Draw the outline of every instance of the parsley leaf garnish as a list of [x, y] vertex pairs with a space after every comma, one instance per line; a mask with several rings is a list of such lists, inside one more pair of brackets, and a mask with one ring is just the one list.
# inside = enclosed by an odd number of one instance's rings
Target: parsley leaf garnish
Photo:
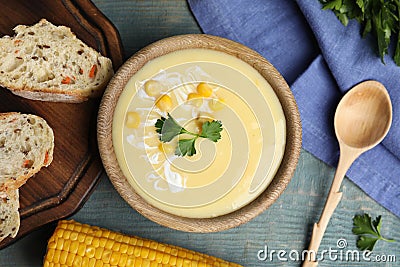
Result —
[[163, 142], [169, 142], [176, 136], [182, 133], [183, 127], [181, 127], [168, 113], [168, 119], [162, 117], [156, 121], [155, 128], [156, 126], [156, 132], [160, 134], [160, 140]]
[[378, 216], [373, 222], [371, 218], [367, 213], [363, 215], [358, 215], [354, 216], [353, 221], [354, 226], [352, 230], [353, 233], [359, 236], [356, 245], [361, 250], [367, 250], [372, 251], [375, 245], [378, 240], [383, 240], [389, 242], [394, 242], [394, 239], [387, 239], [382, 236], [380, 232], [381, 230], [381, 216]]
[[214, 142], [217, 142], [221, 137], [220, 131], [221, 133], [222, 129], [222, 125], [220, 121], [214, 121], [206, 121], [202, 126], [202, 131], [200, 135], [200, 137], [206, 138]]
[[181, 139], [178, 141], [178, 145], [175, 150], [175, 155], [180, 156], [191, 156], [196, 154], [195, 142], [199, 137], [208, 139], [214, 142], [216, 142], [221, 138], [222, 124], [220, 121], [212, 120], [214, 121], [207, 121], [203, 123], [201, 129], [202, 129], [201, 133], [195, 133], [188, 131], [184, 128], [169, 114], [168, 114], [167, 118], [162, 117], [155, 122], [156, 132], [160, 134], [159, 137], [160, 141], [164, 142], [168, 142], [172, 141], [175, 137], [181, 134], [185, 134], [192, 135], [194, 138], [186, 139]]
[[186, 156], [184, 155], [191, 156], [195, 154], [196, 154], [195, 143], [197, 137], [195, 137], [191, 139], [182, 139], [178, 141], [178, 145], [175, 151], [175, 155], [182, 156]]
[[375, 0], [319, 0], [323, 4], [322, 9], [327, 10], [327, 9], [332, 10], [345, 27], [348, 23], [349, 19], [356, 19], [362, 28], [362, 36], [364, 37], [369, 33], [373, 34], [376, 39], [378, 49], [378, 53], [381, 59], [382, 63], [384, 63], [384, 56], [388, 53], [388, 49], [391, 39], [392, 34], [396, 34], [397, 40], [396, 49], [393, 58], [396, 64], [400, 66], [400, 0], [387, 0], [383, 1]]

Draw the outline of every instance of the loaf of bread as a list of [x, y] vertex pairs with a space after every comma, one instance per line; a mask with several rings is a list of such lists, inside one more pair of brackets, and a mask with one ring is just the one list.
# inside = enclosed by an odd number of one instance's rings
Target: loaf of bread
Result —
[[36, 173], [44, 166], [48, 166], [53, 161], [54, 139], [53, 131], [44, 119], [35, 115], [12, 112], [0, 114], [0, 192], [7, 192], [17, 189], [21, 186], [32, 176]]
[[19, 209], [19, 192], [17, 188], [13, 190], [9, 190], [7, 194], [2, 194], [0, 197], [0, 242], [7, 237], [10, 236], [14, 238], [17, 234], [20, 226], [20, 217], [18, 209]]
[[0, 85], [9, 89], [16, 95], [35, 100], [59, 102], [82, 102], [91, 97], [100, 96], [113, 74], [112, 61], [103, 56], [95, 50], [84, 43], [75, 36], [67, 26], [56, 26], [42, 18], [37, 24], [31, 26], [19, 25], [14, 28], [15, 36], [11, 37], [5, 36], [0, 39]]

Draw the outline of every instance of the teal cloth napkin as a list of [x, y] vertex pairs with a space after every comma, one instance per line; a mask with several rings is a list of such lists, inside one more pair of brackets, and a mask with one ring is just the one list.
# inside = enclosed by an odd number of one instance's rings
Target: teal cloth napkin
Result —
[[322, 10], [318, 0], [282, 0], [278, 1], [256, 0], [188, 0], [191, 9], [204, 33], [225, 37], [247, 45], [261, 54], [277, 68], [289, 84], [298, 104], [303, 128], [303, 148], [332, 166], [336, 166], [339, 158], [339, 147], [334, 133], [333, 120], [336, 107], [344, 93], [357, 83], [371, 79], [380, 81], [387, 88], [393, 104], [393, 123], [388, 135], [380, 145], [362, 155], [352, 166], [346, 175], [370, 196], [400, 218], [400, 67], [396, 66], [390, 56], [385, 57], [386, 65], [382, 64], [374, 48], [374, 41], [371, 37], [361, 38], [359, 24], [351, 20], [347, 27], [343, 26], [332, 12]]

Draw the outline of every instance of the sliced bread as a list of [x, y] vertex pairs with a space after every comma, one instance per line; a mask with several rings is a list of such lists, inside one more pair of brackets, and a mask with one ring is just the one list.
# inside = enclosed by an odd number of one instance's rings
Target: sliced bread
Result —
[[53, 131], [44, 119], [35, 115], [12, 112], [13, 113], [4, 113], [0, 114], [0, 192], [6, 192], [7, 194], [11, 191], [17, 189], [24, 184], [32, 176], [36, 173], [44, 166], [48, 166], [53, 161], [54, 139]]
[[35, 100], [59, 102], [82, 102], [91, 97], [100, 96], [113, 74], [112, 62], [77, 38], [67, 26], [56, 26], [42, 18], [37, 24], [31, 26], [19, 25], [14, 28], [15, 36], [11, 37], [5, 36], [0, 39], [0, 85], [9, 89], [16, 95]]
[[0, 242], [7, 237], [10, 236], [14, 238], [17, 234], [20, 226], [20, 216], [18, 211], [19, 207], [19, 194], [18, 189], [9, 190], [8, 194], [3, 195], [0, 198]]

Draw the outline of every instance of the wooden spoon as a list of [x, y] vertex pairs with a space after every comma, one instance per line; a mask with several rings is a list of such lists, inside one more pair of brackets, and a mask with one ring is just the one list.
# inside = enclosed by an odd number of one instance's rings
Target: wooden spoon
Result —
[[339, 192], [342, 181], [347, 171], [356, 158], [366, 151], [372, 148], [382, 141], [386, 135], [391, 125], [392, 119], [392, 107], [390, 98], [385, 88], [381, 83], [374, 81], [366, 81], [357, 85], [348, 92], [341, 100], [336, 110], [334, 122], [335, 130], [340, 148], [340, 157], [338, 165], [331, 187], [325, 206], [318, 223], [314, 224], [312, 235], [308, 251], [308, 256], [303, 263], [303, 267], [317, 266], [316, 255], [325, 231], [330, 219], [342, 196], [342, 192]]

